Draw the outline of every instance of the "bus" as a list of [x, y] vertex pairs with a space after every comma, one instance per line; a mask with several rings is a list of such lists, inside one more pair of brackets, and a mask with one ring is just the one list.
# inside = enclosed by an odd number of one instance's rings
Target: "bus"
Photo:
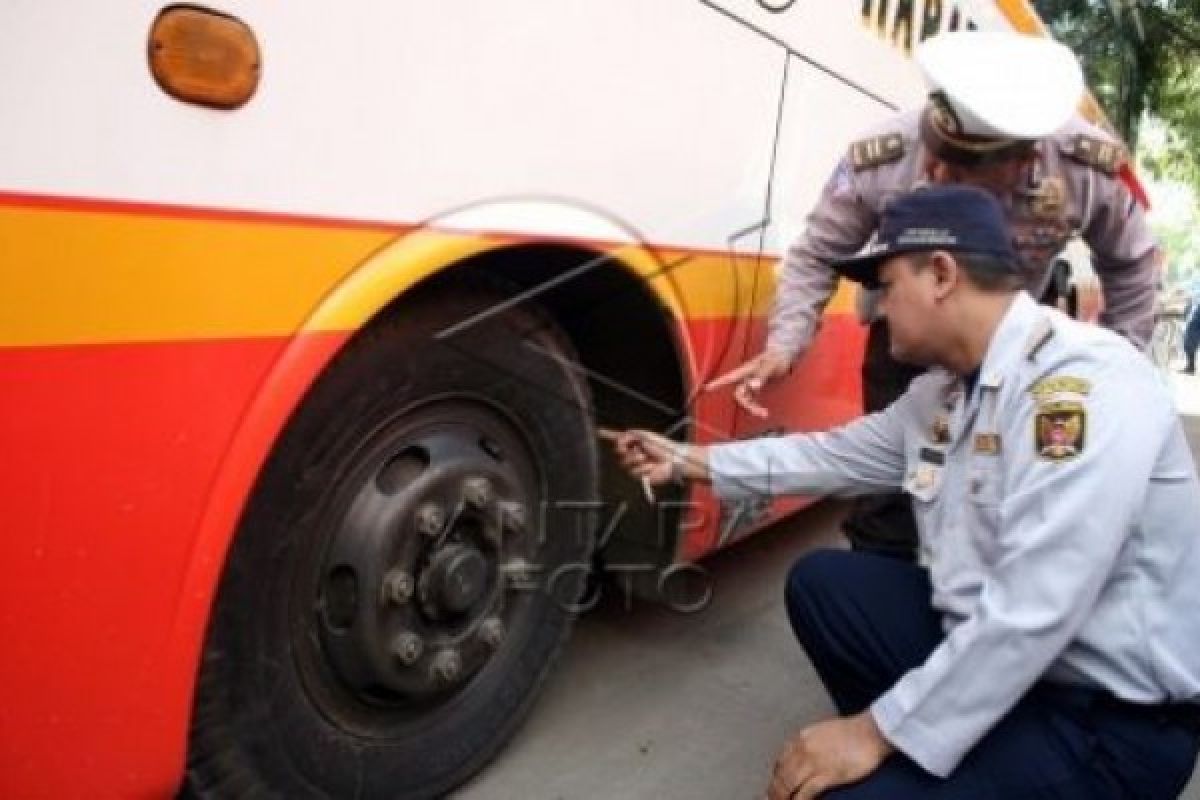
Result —
[[828, 426], [859, 414], [862, 335], [847, 286], [831, 301], [815, 346], [782, 387], [768, 394], [769, 422], [740, 415], [728, 392], [702, 393], [700, 386], [761, 349], [778, 258], [855, 133], [925, 95], [910, 52], [926, 35], [965, 28], [1042, 31], [1025, 0], [918, 0], [806, 3], [783, 0], [534, 0], [487, 2], [203, 0], [197, 3], [6, 0], [0, 13], [0, 494], [6, 518], [0, 591], [0, 797], [439, 797], [486, 764], [520, 724], [565, 642], [590, 568], [639, 573], [639, 591], [670, 593], [687, 582], [686, 566], [791, 508], [720, 508], [703, 487], [648, 499], [597, 444], [597, 427], [648, 427], [694, 442]]

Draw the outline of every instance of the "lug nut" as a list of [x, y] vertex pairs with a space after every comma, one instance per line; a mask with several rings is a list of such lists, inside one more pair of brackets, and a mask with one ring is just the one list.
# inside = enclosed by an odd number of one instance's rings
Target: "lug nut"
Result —
[[461, 663], [458, 653], [452, 650], [442, 650], [435, 656], [430, 667], [431, 674], [435, 678], [445, 683], [452, 683], [458, 678], [461, 667]]
[[502, 620], [498, 618], [490, 618], [481, 623], [478, 633], [479, 637], [488, 647], [495, 648], [501, 644], [504, 636], [504, 626]]
[[405, 632], [396, 636], [392, 643], [392, 653], [404, 666], [410, 666], [420, 659], [424, 648], [423, 639], [418, 635], [411, 632]]
[[385, 577], [383, 583], [383, 589], [384, 597], [396, 605], [403, 605], [408, 602], [414, 591], [414, 582], [412, 576], [405, 571], [397, 569], [389, 572]]
[[472, 477], [463, 482], [463, 496], [466, 503], [478, 509], [484, 508], [491, 502], [493, 494], [490, 482], [484, 477]]
[[505, 563], [501, 568], [502, 577], [506, 581], [509, 588], [515, 590], [528, 590], [536, 588], [533, 567], [523, 559], [518, 558]]
[[434, 503], [428, 503], [421, 506], [416, 513], [415, 524], [418, 531], [427, 536], [436, 537], [442, 532], [445, 524], [445, 514], [441, 507]]
[[504, 528], [510, 531], [518, 532], [524, 530], [526, 522], [524, 509], [521, 504], [514, 502], [504, 502], [501, 507], [501, 523]]

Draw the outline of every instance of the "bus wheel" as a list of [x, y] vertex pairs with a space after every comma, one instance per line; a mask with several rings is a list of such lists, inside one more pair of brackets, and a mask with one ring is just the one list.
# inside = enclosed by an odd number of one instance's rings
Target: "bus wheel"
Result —
[[532, 308], [498, 306], [499, 294], [462, 287], [424, 292], [403, 303], [348, 344], [301, 404], [264, 469], [231, 548], [204, 647], [191, 730], [186, 793], [196, 797], [288, 797], [424, 798], [440, 796], [481, 767], [515, 731], [568, 635], [574, 606], [590, 566], [591, 534], [579, 505], [597, 499], [597, 455], [587, 388], [572, 369], [573, 353], [552, 323]]

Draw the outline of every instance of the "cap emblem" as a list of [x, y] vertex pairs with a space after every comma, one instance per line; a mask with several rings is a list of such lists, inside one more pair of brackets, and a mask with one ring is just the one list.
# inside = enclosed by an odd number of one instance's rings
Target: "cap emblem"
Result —
[[962, 125], [952, 108], [944, 92], [940, 91], [930, 93], [931, 115], [931, 121], [940, 132], [951, 135], [958, 135], [962, 133]]

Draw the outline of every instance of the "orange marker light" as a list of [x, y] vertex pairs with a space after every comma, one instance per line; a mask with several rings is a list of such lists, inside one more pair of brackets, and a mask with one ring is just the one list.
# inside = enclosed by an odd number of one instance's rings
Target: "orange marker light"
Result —
[[246, 24], [228, 15], [193, 6], [173, 6], [163, 10], [155, 20], [150, 32], [148, 53], [151, 72], [161, 88], [170, 95], [182, 101], [219, 109], [234, 109], [243, 105], [255, 94], [261, 71], [260, 51], [254, 34]]

